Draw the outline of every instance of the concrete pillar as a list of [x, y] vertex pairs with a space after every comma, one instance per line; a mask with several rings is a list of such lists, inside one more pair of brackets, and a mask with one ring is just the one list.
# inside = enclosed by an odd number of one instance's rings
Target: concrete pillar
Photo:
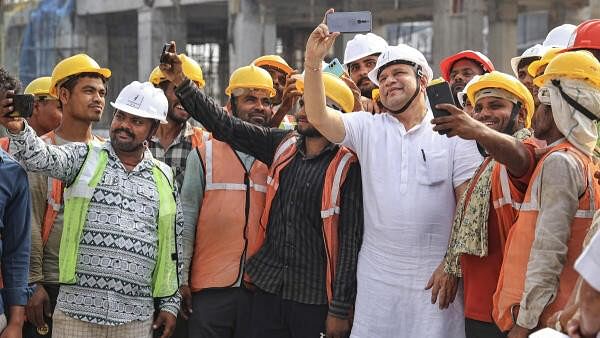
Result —
[[488, 55], [494, 64], [497, 70], [509, 73], [511, 72], [510, 59], [517, 55], [517, 24], [518, 8], [514, 5], [513, 1], [501, 0], [488, 0], [488, 13], [489, 29], [488, 42], [489, 50]]
[[256, 58], [262, 55], [275, 53], [276, 44], [276, 29], [275, 16], [270, 7], [265, 5], [258, 0], [229, 0], [228, 4], [229, 16], [229, 30], [228, 34], [229, 46], [229, 60], [230, 72], [242, 66], [247, 65]]
[[181, 12], [183, 9], [179, 7], [155, 8], [151, 8], [144, 6], [138, 10], [138, 76], [142, 79], [147, 78], [154, 67], [158, 65], [160, 56], [164, 43], [173, 40], [176, 42], [178, 53], [185, 53], [187, 37], [187, 29], [185, 20]]
[[463, 5], [462, 12], [452, 13], [451, 2], [446, 0], [434, 0], [433, 13], [432, 61], [432, 68], [436, 74], [439, 74], [439, 62], [446, 57], [462, 50], [469, 49], [485, 52], [484, 47], [484, 16], [486, 12], [485, 0], [465, 0]]
[[600, 0], [589, 0], [589, 7], [590, 13], [588, 19], [596, 18], [600, 18]]

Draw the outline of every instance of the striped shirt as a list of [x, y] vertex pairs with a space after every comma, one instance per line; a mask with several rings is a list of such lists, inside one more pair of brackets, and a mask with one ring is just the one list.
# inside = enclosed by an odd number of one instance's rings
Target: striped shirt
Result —
[[191, 137], [194, 133], [194, 127], [188, 122], [186, 122], [185, 126], [167, 149], [164, 149], [156, 135], [153, 136], [148, 143], [148, 148], [156, 159], [164, 162], [172, 168], [173, 168], [178, 187], [182, 187], [185, 170], [187, 158], [192, 148], [192, 144]]
[[[83, 321], [104, 325], [119, 325], [137, 320], [144, 321], [152, 318], [154, 310], [151, 286], [152, 276], [156, 263], [158, 247], [157, 223], [159, 206], [158, 192], [152, 175], [153, 157], [149, 151], [144, 152], [144, 159], [130, 172], [125, 169], [108, 141], [102, 145], [108, 152], [108, 163], [100, 181], [91, 199], [81, 238], [77, 263], [75, 284], [61, 284], [56, 308], [70, 316]], [[27, 169], [63, 180], [67, 186], [73, 183], [87, 155], [87, 145], [83, 143], [71, 143], [61, 146], [46, 145], [28, 125], [24, 132], [11, 136], [15, 158], [21, 161]], [[177, 315], [180, 298], [177, 294], [160, 300], [162, 310]], [[177, 210], [176, 223], [178, 255], [181, 256], [181, 232], [183, 228], [183, 217], [180, 207], [179, 198], [176, 193]]]
[[[308, 157], [304, 154], [304, 138], [300, 135], [297, 153], [294, 159], [281, 171], [280, 185], [272, 206], [264, 245], [246, 264], [247, 271], [257, 287], [279, 295], [284, 299], [306, 304], [327, 304], [326, 287], [326, 256], [323, 239], [320, 203], [326, 169], [339, 147], [330, 143], [318, 156]], [[176, 93], [186, 110], [219, 140], [226, 142], [236, 150], [253, 156], [270, 166], [279, 143], [292, 131], [257, 126], [226, 114], [224, 110], [187, 81], [178, 87]], [[359, 165], [354, 163], [349, 170], [341, 192], [339, 241], [340, 245], [339, 258], [333, 288], [333, 298], [328, 311], [339, 316], [347, 316], [356, 294], [356, 267], [358, 252], [362, 241], [363, 219], [361, 178]]]

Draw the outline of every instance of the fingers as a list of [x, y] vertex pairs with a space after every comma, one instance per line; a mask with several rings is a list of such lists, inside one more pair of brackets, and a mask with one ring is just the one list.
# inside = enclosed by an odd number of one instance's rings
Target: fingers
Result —
[[170, 53], [176, 54], [176, 45], [175, 41], [171, 40], [170, 43], [170, 45], [168, 51]]
[[437, 109], [440, 109], [448, 111], [451, 115], [462, 114], [467, 114], [455, 106], [451, 104], [441, 103], [443, 104], [439, 104], [435, 105], [436, 110]]
[[159, 329], [163, 325], [165, 321], [164, 314], [163, 312], [160, 312], [158, 316], [154, 322], [152, 327], [153, 327], [154, 331], [155, 330]]
[[36, 304], [35, 306], [31, 307], [29, 312], [27, 313], [29, 321], [33, 323], [35, 327], [43, 327], [45, 324], [45, 322], [43, 314], [43, 308], [42, 304]]
[[440, 289], [440, 287], [438, 281], [435, 281], [432, 288], [431, 300], [431, 304], [435, 304], [437, 302]]
[[446, 309], [448, 306], [447, 290], [446, 285], [443, 285], [440, 289], [438, 294], [438, 298], [439, 302], [438, 301], [439, 309], [441, 310]]
[[332, 8], [329, 8], [325, 13], [323, 20], [322, 19], [322, 24], [325, 24], [326, 26], [327, 20], [327, 15], [335, 12], [336, 11]]
[[428, 290], [433, 286], [434, 282], [435, 271], [430, 278], [427, 284], [426, 285], [425, 290]]
[[49, 297], [45, 297], [44, 301], [43, 302], [43, 311], [46, 317], [52, 317], [52, 314], [50, 301]]

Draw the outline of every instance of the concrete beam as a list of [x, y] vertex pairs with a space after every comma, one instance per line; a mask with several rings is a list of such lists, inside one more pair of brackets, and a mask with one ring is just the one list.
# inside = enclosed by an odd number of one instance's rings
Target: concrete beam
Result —
[[121, 0], [104, 0], [100, 1], [96, 0], [77, 0], [77, 14], [79, 15], [102, 14], [141, 9], [145, 7], [150, 8], [159, 8], [174, 7], [174, 5], [182, 6], [189, 5], [209, 3], [222, 2], [224, 3], [227, 0], [181, 0], [177, 1], [171, 0], [129, 0], [125, 1]]
[[509, 73], [511, 72], [510, 59], [517, 55], [517, 24], [518, 10], [512, 1], [504, 0], [488, 0], [488, 16], [489, 24], [488, 47], [489, 48], [488, 55], [494, 64], [497, 70]]

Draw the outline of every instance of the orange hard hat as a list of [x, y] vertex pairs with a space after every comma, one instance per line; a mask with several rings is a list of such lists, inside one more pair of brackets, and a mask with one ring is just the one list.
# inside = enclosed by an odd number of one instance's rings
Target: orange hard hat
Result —
[[481, 65], [485, 73], [487, 73], [495, 70], [494, 66], [489, 58], [480, 52], [471, 50], [465, 50], [458, 53], [448, 57], [444, 59], [440, 62], [440, 68], [442, 77], [449, 82], [450, 78], [451, 69], [454, 63], [462, 59], [467, 59], [472, 60], [477, 63]]

